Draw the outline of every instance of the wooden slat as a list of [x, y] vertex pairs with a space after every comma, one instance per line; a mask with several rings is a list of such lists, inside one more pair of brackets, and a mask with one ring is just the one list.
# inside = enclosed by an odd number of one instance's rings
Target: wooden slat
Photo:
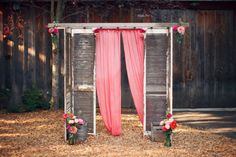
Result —
[[72, 60], [71, 62], [71, 54], [72, 56], [71, 47], [72, 49], [71, 44], [71, 35], [70, 33], [66, 33], [65, 52], [64, 51], [65, 61], [65, 69], [64, 86], [65, 93], [64, 97], [65, 101], [65, 113], [70, 112], [71, 114], [73, 110], [72, 107], [72, 87], [71, 80], [72, 82], [71, 77], [72, 73], [71, 68], [72, 70], [71, 64]]
[[[43, 23], [43, 18], [36, 18], [35, 23], [36, 21], [35, 36], [35, 43], [38, 43], [36, 44], [35, 45], [35, 58], [36, 70], [36, 74], [37, 80], [36, 78], [37, 86], [38, 88], [43, 89], [44, 81], [45, 80], [44, 77], [44, 54], [43, 50], [44, 42], [44, 35], [43, 31], [46, 29], [42, 29]], [[38, 12], [37, 10], [36, 14], [37, 16], [42, 12]]]
[[[0, 74], [1, 72], [0, 79], [0, 89], [3, 89], [5, 86], [5, 73], [4, 69], [5, 63], [4, 57], [3, 44], [3, 13], [4, 12], [0, 11]], [[1, 109], [1, 105], [0, 107]]]
[[28, 27], [29, 25], [28, 32], [28, 60], [29, 76], [28, 78], [29, 84], [36, 84], [36, 63], [35, 61], [36, 57], [35, 59], [36, 54], [35, 43], [35, 24], [36, 26], [35, 19], [35, 12], [33, 8], [32, 8], [29, 10], [31, 15], [28, 22]]
[[210, 72], [214, 69], [214, 54], [215, 48], [214, 50], [215, 42], [214, 44], [215, 38], [215, 30], [213, 26], [215, 25], [215, 11], [209, 11], [205, 12], [205, 26], [206, 30], [204, 32], [204, 47], [205, 45], [204, 52], [204, 62], [207, 63], [204, 67], [204, 73], [205, 77], [204, 82], [204, 91], [205, 97], [208, 97], [208, 101], [207, 99], [209, 106], [207, 107], [211, 107], [214, 106], [214, 92], [208, 92], [210, 91], [214, 91], [214, 72]]

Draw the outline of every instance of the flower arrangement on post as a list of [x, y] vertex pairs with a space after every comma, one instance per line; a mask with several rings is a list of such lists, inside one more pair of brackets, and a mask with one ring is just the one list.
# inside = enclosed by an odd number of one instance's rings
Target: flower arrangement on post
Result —
[[12, 33], [8, 25], [5, 25], [3, 29], [3, 39], [5, 39], [11, 35]]
[[172, 28], [176, 36], [176, 41], [180, 44], [182, 42], [184, 34], [185, 34], [185, 27], [181, 25], [174, 25]]
[[63, 117], [65, 121], [66, 127], [68, 138], [68, 143], [72, 145], [76, 143], [78, 139], [78, 129], [80, 126], [85, 124], [85, 121], [82, 119], [78, 118], [71, 113], [67, 113], [63, 115]]
[[59, 32], [57, 25], [58, 27], [58, 25], [56, 21], [53, 21], [53, 27], [49, 27], [48, 30], [49, 34], [50, 33], [52, 40], [53, 43], [56, 48], [57, 43], [57, 39], [58, 41], [57, 36], [57, 35]]
[[160, 124], [162, 127], [162, 131], [166, 132], [165, 133], [165, 141], [164, 145], [167, 147], [171, 147], [171, 135], [173, 131], [177, 126], [177, 122], [174, 119], [172, 114], [168, 112], [167, 111], [166, 118], [160, 122]]

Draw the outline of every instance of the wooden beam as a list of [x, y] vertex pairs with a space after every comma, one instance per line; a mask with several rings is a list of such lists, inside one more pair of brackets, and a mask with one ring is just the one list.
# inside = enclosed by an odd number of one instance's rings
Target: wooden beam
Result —
[[[67, 61], [66, 52], [68, 44], [67, 46], [66, 41], [67, 43], [66, 39], [67, 41], [66, 35], [66, 31], [64, 30], [63, 34], [64, 32], [64, 73], [63, 71], [64, 79], [64, 113], [66, 113], [67, 105], [67, 78], [68, 80], [67, 75]], [[67, 139], [67, 134], [66, 123], [64, 123], [64, 138], [66, 142]]]
[[[91, 29], [101, 28], [108, 29], [117, 29], [115, 28], [122, 29], [126, 29], [143, 28], [151, 28], [155, 29], [160, 28], [166, 28], [171, 27], [178, 24], [179, 23], [58, 23], [58, 27], [59, 29], [72, 28], [72, 29], [74, 28]], [[49, 23], [48, 26], [49, 27], [53, 27], [53, 23]], [[189, 23], [184, 23], [183, 26], [189, 26]]]
[[[236, 0], [172, 0], [172, 2], [223, 2], [221, 1], [226, 2], [233, 2]], [[8, 1], [13, 2], [32, 2], [32, 0], [1, 0], [1, 2], [10, 2]], [[115, 1], [113, 0], [77, 0], [80, 2], [88, 2], [101, 1], [108, 2]], [[160, 0], [131, 0], [135, 2], [135, 1], [152, 2], [157, 2]], [[49, 2], [52, 0], [34, 0], [34, 2]], [[59, 0], [53, 0], [56, 2]]]
[[170, 40], [170, 91], [169, 95], [170, 107], [170, 113], [173, 114], [173, 29], [170, 29], [170, 36], [171, 34], [170, 38], [171, 42]]
[[94, 67], [93, 82], [93, 135], [96, 135], [96, 106], [97, 102], [96, 97], [96, 62], [94, 59]]
[[144, 136], [147, 135], [146, 128], [146, 118], [147, 120], [146, 115], [146, 34], [144, 34], [144, 42], [145, 40], [144, 47], [144, 77], [143, 81], [144, 79], [143, 83], [143, 87], [144, 91], [143, 89], [144, 95], [143, 95], [144, 97], [143, 101], [144, 105], [144, 114], [143, 129], [143, 134]]

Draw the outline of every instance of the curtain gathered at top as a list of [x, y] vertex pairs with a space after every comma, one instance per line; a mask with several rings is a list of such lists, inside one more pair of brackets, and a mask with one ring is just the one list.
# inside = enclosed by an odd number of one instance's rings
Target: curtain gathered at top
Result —
[[143, 80], [144, 78], [144, 40], [143, 31], [141, 30], [126, 30], [122, 31], [123, 42], [125, 55], [125, 59], [129, 84], [134, 102], [139, 118], [143, 125], [144, 109], [144, 104], [143, 100], [144, 94], [143, 88], [144, 84]]
[[129, 83], [132, 95], [139, 118], [143, 124], [144, 109], [143, 96], [143, 89], [144, 67], [144, 39], [142, 30], [117, 30], [101, 29], [96, 32], [96, 84], [98, 100], [101, 114], [102, 118], [107, 129], [112, 135], [116, 136], [121, 134], [121, 62], [120, 31], [122, 34], [125, 54], [125, 58]]
[[96, 33], [96, 84], [98, 100], [101, 114], [106, 127], [109, 132], [113, 135], [121, 135], [121, 62], [120, 57], [121, 53], [120, 44], [120, 32], [116, 30], [101, 30]]

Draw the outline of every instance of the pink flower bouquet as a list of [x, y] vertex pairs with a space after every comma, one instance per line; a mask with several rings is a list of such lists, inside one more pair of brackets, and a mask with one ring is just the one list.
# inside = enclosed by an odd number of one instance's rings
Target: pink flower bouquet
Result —
[[176, 37], [176, 41], [180, 44], [182, 41], [183, 37], [185, 33], [186, 28], [184, 26], [178, 25], [174, 25], [172, 28], [174, 32]]
[[77, 142], [78, 138], [78, 130], [80, 126], [85, 124], [85, 121], [82, 119], [75, 116], [71, 113], [65, 113], [64, 115], [63, 113], [63, 118], [65, 121], [66, 127], [68, 138], [69, 145], [70, 144], [75, 144]]
[[57, 35], [59, 32], [59, 30], [57, 26], [57, 22], [55, 21], [52, 23], [54, 24], [53, 27], [49, 27], [48, 30], [49, 34], [50, 33], [52, 40], [52, 41], [56, 46], [57, 42], [58, 38], [57, 40]]
[[171, 135], [173, 131], [177, 126], [177, 122], [173, 119], [173, 115], [171, 113], [167, 113], [166, 116], [166, 118], [160, 122], [160, 124], [162, 127], [162, 131], [164, 131], [166, 136], [165, 142], [165, 146], [170, 147], [171, 145]]

